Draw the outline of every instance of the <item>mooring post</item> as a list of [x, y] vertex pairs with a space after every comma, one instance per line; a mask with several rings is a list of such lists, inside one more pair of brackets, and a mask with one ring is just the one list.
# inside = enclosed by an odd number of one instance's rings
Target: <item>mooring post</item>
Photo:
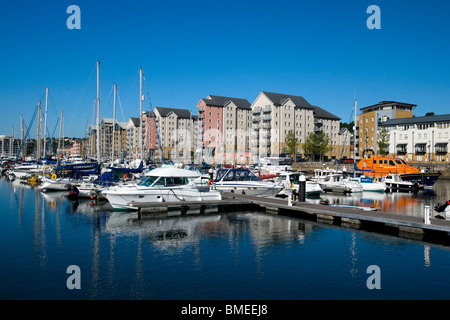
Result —
[[298, 201], [301, 202], [305, 202], [306, 192], [306, 177], [303, 175], [302, 174], [299, 178], [299, 197]]
[[426, 224], [430, 224], [431, 207], [430, 205], [425, 205], [424, 216], [424, 223]]

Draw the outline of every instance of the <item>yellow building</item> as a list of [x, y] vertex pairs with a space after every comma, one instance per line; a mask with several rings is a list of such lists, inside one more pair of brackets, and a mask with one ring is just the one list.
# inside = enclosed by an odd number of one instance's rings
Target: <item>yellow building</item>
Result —
[[357, 129], [358, 137], [357, 135], [356, 156], [362, 156], [364, 150], [371, 149], [378, 153], [378, 146], [377, 142], [378, 138], [377, 132], [380, 124], [390, 119], [408, 118], [413, 117], [413, 110], [417, 105], [391, 101], [382, 101], [380, 103], [360, 109], [361, 112], [358, 117]]

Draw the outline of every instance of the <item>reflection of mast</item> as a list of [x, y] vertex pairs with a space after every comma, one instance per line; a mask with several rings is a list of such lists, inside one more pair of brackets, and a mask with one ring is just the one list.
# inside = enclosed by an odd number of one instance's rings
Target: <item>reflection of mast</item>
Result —
[[424, 248], [424, 253], [425, 267], [430, 267], [431, 265], [431, 256], [430, 258], [431, 249], [429, 245], [425, 245]]
[[134, 295], [130, 298], [139, 298], [144, 296], [145, 292], [145, 283], [144, 279], [142, 251], [142, 236], [143, 235], [139, 234], [139, 240], [137, 250], [136, 261], [135, 280], [132, 287], [132, 295]]
[[96, 227], [94, 230], [94, 239], [93, 252], [92, 273], [92, 291], [91, 293], [93, 297], [98, 297], [99, 295], [98, 289], [100, 288], [99, 281], [99, 232], [99, 228]]
[[356, 264], [357, 263], [357, 259], [356, 252], [357, 254], [356, 239], [356, 235], [353, 231], [352, 236], [352, 243], [350, 248], [351, 260], [351, 265], [350, 274], [353, 276], [355, 276], [358, 271]]

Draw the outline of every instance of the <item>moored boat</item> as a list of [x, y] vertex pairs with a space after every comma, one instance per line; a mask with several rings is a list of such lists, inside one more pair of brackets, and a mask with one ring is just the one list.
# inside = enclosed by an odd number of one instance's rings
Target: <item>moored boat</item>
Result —
[[363, 192], [363, 187], [360, 183], [356, 181], [352, 181], [347, 178], [345, 178], [343, 174], [335, 173], [336, 174], [331, 174], [327, 176], [323, 181], [319, 182], [319, 184], [323, 191], [328, 192], [334, 192], [347, 194], [350, 193], [354, 193]]
[[[300, 172], [287, 172], [279, 175], [276, 182], [285, 188], [280, 191], [279, 195], [289, 195], [289, 190], [294, 190], [298, 193], [299, 191], [300, 177], [304, 174]], [[310, 197], [319, 196], [322, 191], [322, 189], [318, 183], [310, 179], [305, 177], [305, 196]]]
[[138, 209], [130, 204], [141, 203], [183, 201], [194, 201], [221, 200], [221, 193], [215, 190], [207, 191], [200, 190], [192, 179], [198, 177], [199, 173], [193, 171], [171, 167], [162, 167], [150, 170], [138, 184], [133, 183], [124, 185], [114, 186], [101, 191], [100, 194], [108, 200], [114, 209]]
[[419, 184], [408, 181], [403, 180], [401, 175], [397, 174], [389, 174], [382, 180], [385, 182], [387, 190], [391, 192], [418, 192], [420, 188]]
[[383, 178], [390, 174], [398, 174], [405, 181], [409, 181], [422, 187], [433, 187], [437, 180], [441, 174], [440, 172], [424, 172], [417, 168], [406, 163], [403, 159], [387, 156], [371, 154], [372, 155], [364, 156], [357, 165], [356, 162], [354, 166], [355, 171], [364, 172], [364, 174], [373, 177]]
[[226, 192], [260, 196], [275, 196], [284, 188], [276, 183], [262, 180], [247, 168], [231, 168], [229, 169], [219, 169], [216, 174], [214, 181], [214, 188]]

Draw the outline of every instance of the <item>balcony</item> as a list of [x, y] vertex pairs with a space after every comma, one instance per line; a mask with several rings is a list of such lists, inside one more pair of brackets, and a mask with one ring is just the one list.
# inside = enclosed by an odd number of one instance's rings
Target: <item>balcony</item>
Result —
[[396, 146], [396, 150], [397, 154], [406, 154], [407, 152], [407, 144], [399, 144]]
[[263, 113], [271, 113], [272, 111], [272, 107], [271, 106], [267, 106], [263, 108]]
[[435, 146], [435, 153], [440, 154], [446, 154], [448, 151], [448, 144], [446, 143], [437, 143]]
[[421, 144], [416, 144], [415, 147], [415, 153], [422, 154], [423, 154], [427, 153], [426, 146], [426, 144], [424, 143], [419, 143]]

